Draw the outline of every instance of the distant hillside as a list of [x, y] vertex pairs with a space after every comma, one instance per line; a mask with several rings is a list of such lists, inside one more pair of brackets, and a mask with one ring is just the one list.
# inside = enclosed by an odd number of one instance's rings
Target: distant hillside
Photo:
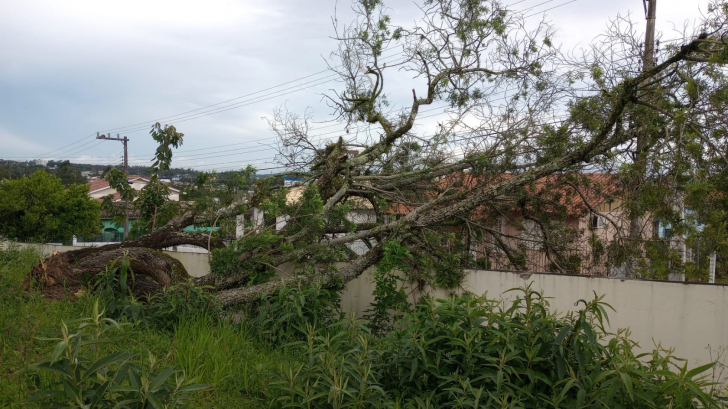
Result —
[[[0, 180], [11, 178], [19, 178], [23, 176], [28, 176], [38, 170], [43, 169], [53, 174], [62, 161], [48, 161], [46, 165], [39, 165], [34, 161], [19, 161], [5, 160], [0, 157]], [[71, 163], [71, 165], [85, 176], [92, 176], [102, 177], [112, 166], [104, 164], [93, 164]], [[162, 171], [161, 176], [171, 177], [180, 176], [180, 183], [193, 183], [200, 171], [188, 168], [174, 168], [168, 171]], [[142, 176], [151, 176], [147, 166], [129, 166], [129, 173]], [[227, 180], [227, 176], [232, 175], [235, 171], [217, 172], [219, 182], [223, 183]], [[272, 176], [277, 176], [270, 174], [259, 174], [252, 177], [255, 179]], [[282, 184], [282, 176], [279, 176], [280, 182], [275, 184]], [[120, 168], [117, 164], [115, 167]]]

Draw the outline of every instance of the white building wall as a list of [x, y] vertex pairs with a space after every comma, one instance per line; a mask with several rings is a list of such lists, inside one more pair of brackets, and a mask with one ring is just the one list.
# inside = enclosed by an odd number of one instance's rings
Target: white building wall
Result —
[[[706, 364], [718, 359], [718, 352], [728, 348], [728, 286], [693, 283], [620, 279], [616, 278], [484, 270], [468, 270], [463, 285], [455, 293], [461, 294], [466, 291], [481, 295], [487, 293], [490, 299], [512, 300], [518, 294], [514, 292], [504, 293], [510, 289], [532, 284], [532, 288], [548, 298], [553, 312], [577, 311], [580, 307], [573, 304], [580, 299], [588, 301], [593, 300], [595, 294], [606, 296], [603, 301], [615, 308], [616, 312], [608, 311], [610, 325], [607, 330], [614, 332], [621, 328], [629, 328], [632, 339], [638, 342], [642, 351], [652, 351], [656, 344], [675, 349], [675, 356], [687, 359], [690, 367]], [[347, 285], [342, 295], [342, 308], [346, 311], [355, 311], [360, 317], [373, 301], [374, 280], [373, 275], [374, 268], [371, 268]], [[424, 290], [438, 298], [448, 298], [448, 292], [443, 290], [433, 291], [428, 289]], [[720, 356], [721, 364], [728, 365], [728, 353]], [[415, 291], [411, 297], [420, 298], [424, 292]]]

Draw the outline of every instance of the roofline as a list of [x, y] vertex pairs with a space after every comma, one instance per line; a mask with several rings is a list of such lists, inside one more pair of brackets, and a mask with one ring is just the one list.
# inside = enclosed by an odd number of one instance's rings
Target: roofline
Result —
[[[128, 183], [130, 181], [135, 181], [141, 179], [147, 182], [150, 182], [150, 179], [143, 177], [139, 176], [131, 179], [128, 179]], [[99, 188], [94, 190], [90, 190], [89, 193], [90, 194], [104, 189], [111, 188], [111, 186], [107, 184], [105, 187]], [[169, 186], [169, 189], [178, 193], [182, 193], [181, 192], [180, 190], [173, 187]]]

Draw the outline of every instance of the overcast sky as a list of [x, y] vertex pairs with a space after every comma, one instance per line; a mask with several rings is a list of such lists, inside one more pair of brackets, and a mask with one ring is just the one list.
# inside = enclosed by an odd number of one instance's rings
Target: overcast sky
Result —
[[[130, 137], [129, 152], [133, 164], [146, 163], [156, 147], [147, 131], [154, 120], [175, 125], [185, 135], [183, 147], [175, 155], [175, 166], [225, 170], [251, 163], [260, 168], [273, 167], [272, 135], [263, 117], [270, 117], [274, 109], [285, 103], [288, 108], [300, 112], [310, 106], [316, 120], [329, 120], [331, 112], [321, 101], [321, 94], [338, 84], [326, 81], [327, 74], [312, 75], [326, 69], [324, 60], [335, 47], [331, 18], [337, 7], [339, 22], [350, 19], [350, 2], [329, 0], [149, 1], [24, 1], [0, 0], [0, 158], [22, 160], [38, 158], [67, 159], [80, 163], [120, 163], [121, 143], [95, 140], [96, 131]], [[570, 50], [585, 45], [603, 31], [609, 18], [630, 13], [641, 31], [645, 30], [642, 0], [559, 0], [504, 0], [515, 10], [529, 9], [527, 16], [546, 10], [544, 15], [559, 30], [555, 42]], [[707, 7], [708, 0], [659, 0], [657, 7], [657, 29], [667, 38], [674, 38], [686, 20], [694, 24]], [[404, 0], [386, 2], [395, 23], [409, 25], [417, 18], [415, 2]], [[340, 127], [329, 127], [320, 131], [333, 138]], [[231, 105], [229, 109], [209, 116], [210, 110]], [[311, 76], [271, 90], [264, 90], [307, 76]], [[238, 99], [206, 109], [200, 108], [233, 99]], [[537, 21], [544, 13], [528, 18]], [[170, 119], [165, 117], [190, 112]]]

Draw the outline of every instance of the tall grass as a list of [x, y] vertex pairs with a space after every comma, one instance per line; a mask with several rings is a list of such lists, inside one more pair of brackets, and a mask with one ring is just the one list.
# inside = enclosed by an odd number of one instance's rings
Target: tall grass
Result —
[[[277, 368], [286, 359], [282, 353], [274, 350], [251, 335], [246, 327], [223, 320], [218, 322], [209, 315], [202, 314], [183, 319], [174, 326], [175, 332], [133, 322], [135, 336], [99, 347], [103, 355], [126, 350], [144, 358], [151, 355], [162, 358], [158, 365], [184, 368], [188, 373], [187, 378], [195, 377], [197, 383], [215, 383], [213, 390], [193, 394], [184, 406], [190, 408], [246, 408], [267, 407], [267, 387]], [[62, 321], [68, 323], [88, 315], [97, 295], [88, 292], [79, 299], [54, 302], [43, 299], [38, 291], [25, 292], [22, 288], [22, 282], [26, 275], [42, 256], [35, 248], [22, 248], [12, 245], [5, 249], [0, 249], [0, 408], [22, 408], [20, 401], [56, 383], [54, 376], [44, 372], [24, 371], [28, 366], [47, 353], [52, 344], [36, 339], [56, 330]]]
[[262, 345], [247, 330], [245, 326], [235, 324], [228, 319], [217, 322], [214, 318], [207, 314], [200, 314], [175, 325], [173, 354], [176, 364], [198, 383], [210, 383], [215, 385], [212, 393], [208, 398], [208, 405], [221, 405], [237, 395], [238, 404], [243, 400], [248, 405], [263, 407], [270, 377], [280, 361], [281, 354]]
[[62, 319], [68, 321], [78, 316], [84, 307], [68, 301], [52, 303], [45, 300], [36, 292], [27, 292], [22, 289], [22, 283], [26, 275], [42, 256], [35, 248], [29, 247], [22, 248], [11, 243], [6, 249], [0, 249], [0, 407], [19, 408], [18, 402], [40, 387], [45, 387], [50, 381], [47, 376], [23, 372], [25, 368], [43, 354], [45, 346], [35, 338], [41, 336], [46, 332], [54, 330]]
[[234, 375], [234, 365], [229, 354], [240, 347], [237, 343], [240, 339], [234, 328], [226, 321], [216, 327], [211, 316], [207, 314], [200, 314], [187, 321], [180, 322], [175, 328], [174, 357], [179, 367], [185, 370], [187, 374], [201, 382], [211, 383], [219, 386], [228, 378]]

